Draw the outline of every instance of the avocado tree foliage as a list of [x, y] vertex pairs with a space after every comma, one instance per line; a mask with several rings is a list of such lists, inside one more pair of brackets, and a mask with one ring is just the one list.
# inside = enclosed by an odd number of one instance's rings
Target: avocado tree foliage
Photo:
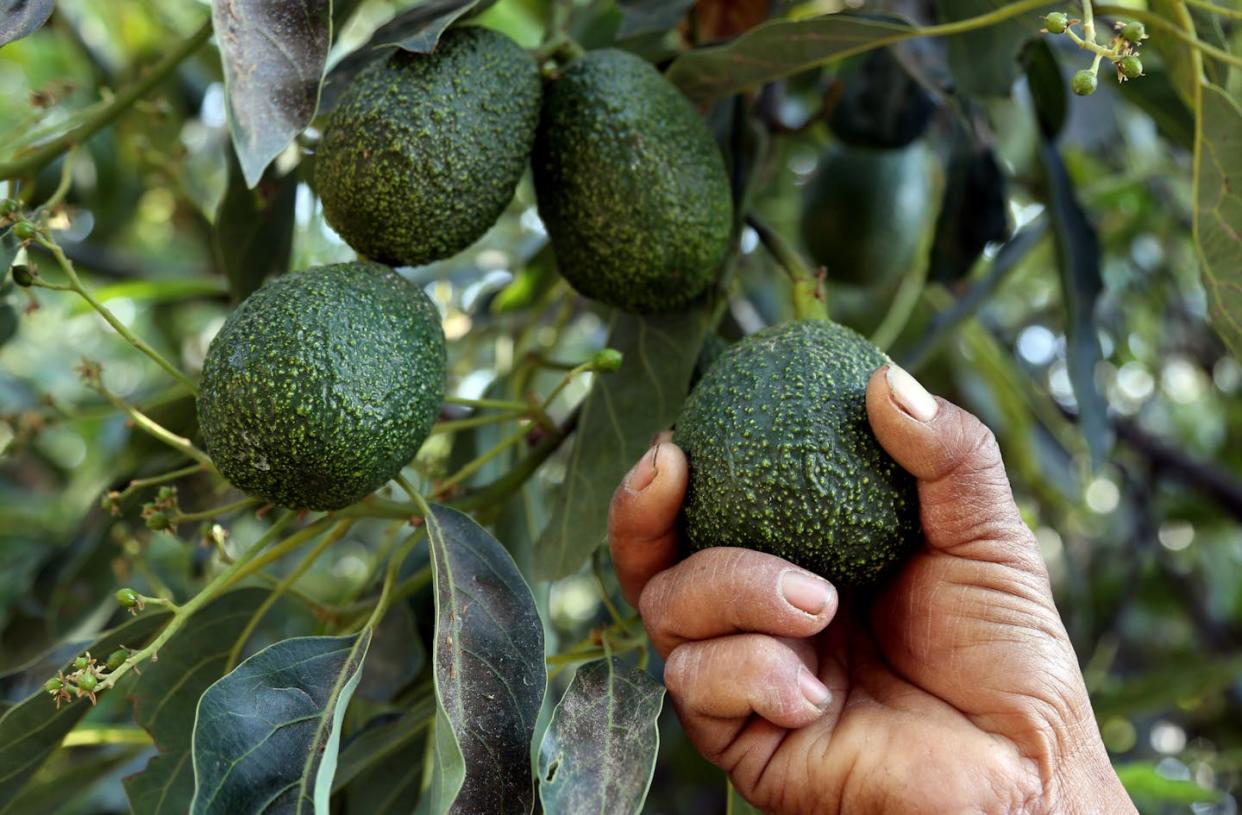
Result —
[[[1154, 0], [1143, 7], [999, 0], [895, 0], [863, 3], [691, 0], [214, 0], [211, 4], [0, 2], [0, 764], [0, 812], [252, 813], [746, 811], [723, 777], [695, 756], [662, 705], [663, 689], [639, 620], [620, 598], [604, 547], [608, 500], [628, 468], [679, 415], [692, 386], [727, 345], [770, 324], [832, 316], [995, 427], [1026, 519], [1037, 531], [1118, 773], [1144, 812], [1226, 812], [1242, 775], [1242, 609], [1235, 600], [1242, 502], [1242, 9], [1226, 0]], [[395, 348], [439, 343], [447, 339], [447, 376], [427, 359], [410, 379]], [[325, 395], [343, 365], [365, 397], [344, 409]], [[234, 388], [243, 344], [274, 366]], [[418, 330], [376, 317], [426, 309], [439, 308]], [[385, 275], [339, 286], [332, 269]], [[410, 406], [387, 414], [379, 392]]]

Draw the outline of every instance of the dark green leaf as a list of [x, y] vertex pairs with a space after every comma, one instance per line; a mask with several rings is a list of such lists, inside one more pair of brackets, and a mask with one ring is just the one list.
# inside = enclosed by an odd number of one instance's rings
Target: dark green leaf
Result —
[[536, 575], [540, 580], [556, 579], [575, 573], [594, 549], [604, 542], [608, 505], [617, 484], [658, 433], [671, 427], [687, 394], [691, 374], [709, 324], [708, 309], [704, 306], [685, 312], [641, 317], [614, 311], [610, 319], [607, 345], [622, 352], [625, 361], [616, 373], [597, 376], [583, 405], [574, 445], [552, 517], [536, 548]]
[[543, 738], [539, 756], [540, 798], [547, 815], [571, 815], [588, 812], [613, 813], [641, 813], [652, 777], [659, 746], [657, 722], [666, 689], [646, 673], [615, 659], [594, 661], [580, 667], [553, 714], [550, 725]]
[[1149, 762], [1133, 762], [1115, 767], [1117, 774], [1126, 790], [1139, 806], [1144, 810], [1165, 804], [1189, 804], [1219, 800], [1222, 796], [1219, 791], [1204, 788], [1189, 780], [1179, 780], [1167, 778], [1159, 773], [1155, 765]]
[[[370, 721], [344, 745], [341, 751], [337, 771], [333, 779], [333, 793], [343, 789], [375, 767], [391, 754], [404, 752], [411, 746], [419, 745], [424, 739], [423, 733], [435, 716], [435, 701], [433, 691], [428, 687], [427, 696], [414, 704], [412, 708], [403, 714], [389, 714]], [[419, 760], [420, 777], [422, 767]]]
[[191, 757], [191, 737], [199, 698], [208, 687], [222, 675], [230, 649], [269, 592], [259, 589], [243, 589], [223, 595], [194, 615], [193, 624], [175, 634], [160, 650], [159, 659], [144, 666], [130, 693], [136, 702], [135, 721], [150, 733], [160, 752], [142, 772], [127, 778], [124, 783], [132, 811], [137, 815], [181, 815], [194, 792], [194, 775]]
[[[26, 699], [8, 710], [0, 719], [0, 805], [7, 804], [74, 727], [90, 711], [90, 705], [82, 700], [56, 708], [48, 695], [41, 688]], [[97, 655], [106, 655], [123, 646], [139, 648], [170, 617], [166, 612], [140, 615], [95, 639], [86, 649]]]
[[543, 627], [531, 592], [510, 556], [497, 541], [469, 517], [448, 507], [433, 506], [427, 524], [434, 579], [436, 629], [433, 656], [437, 702], [433, 772], [427, 803], [431, 814], [455, 813], [511, 815], [531, 811], [534, 797], [531, 770], [531, 741], [546, 685]]
[[19, 324], [18, 311], [10, 302], [0, 302], [0, 346], [2, 346], [10, 340], [17, 332]]
[[0, 47], [29, 35], [44, 25], [54, 9], [54, 0], [0, 0]]
[[[955, 80], [957, 94], [973, 96], [1007, 96], [1018, 73], [1017, 55], [1025, 41], [1039, 35], [1038, 17], [1043, 12], [1033, 9], [1029, 14], [1018, 16], [994, 25], [946, 38], [949, 64]], [[948, 23], [997, 11], [1008, 5], [1008, 0], [936, 0], [935, 4], [938, 22]], [[1055, 8], [1055, 4], [1049, 3], [1048, 10]]]
[[298, 182], [296, 171], [279, 177], [271, 166], [263, 174], [257, 185], [250, 189], [235, 157], [230, 157], [229, 182], [216, 214], [212, 240], [217, 265], [227, 276], [230, 292], [235, 301], [241, 301], [260, 286], [267, 277], [281, 275], [288, 269], [292, 244], [296, 195]]
[[309, 124], [315, 115], [330, 39], [330, 0], [212, 0], [212, 20], [223, 64], [230, 133], [247, 185], [256, 186], [269, 163]]
[[703, 104], [812, 67], [906, 39], [917, 34], [917, 29], [902, 19], [849, 13], [840, 13], [799, 20], [774, 20], [761, 24], [725, 44], [697, 49], [680, 55], [668, 69], [666, 76], [694, 101]]
[[90, 793], [93, 787], [108, 778], [113, 777], [138, 756], [143, 748], [132, 748], [96, 753], [86, 756], [65, 753], [46, 765], [7, 807], [0, 807], [0, 815], [33, 815], [37, 813], [57, 813], [69, 811], [86, 811], [84, 807], [72, 808], [68, 805]]
[[419, 799], [425, 763], [427, 726], [434, 716], [434, 697], [428, 696], [426, 703], [403, 715], [395, 715], [370, 723], [343, 748], [333, 790], [343, 789], [348, 813], [408, 813], [413, 811]]
[[491, 303], [491, 313], [500, 314], [526, 309], [534, 305], [559, 279], [556, 266], [555, 256], [550, 242], [542, 247], [516, 274], [511, 282], [495, 296]]
[[433, 50], [443, 32], [454, 22], [479, 5], [479, 0], [429, 0], [397, 16], [374, 32], [368, 42], [344, 57], [331, 69], [324, 83], [320, 104], [321, 112], [328, 113], [335, 109], [341, 94], [359, 72], [373, 61], [386, 57], [391, 49], [397, 47], [417, 53], [428, 53]]
[[1100, 249], [1097, 234], [1078, 201], [1071, 181], [1056, 146], [1046, 140], [1041, 142], [1040, 155], [1048, 189], [1048, 203], [1056, 245], [1063, 301], [1066, 312], [1067, 360], [1070, 380], [1078, 407], [1079, 426], [1087, 444], [1093, 468], [1099, 468], [1112, 444], [1112, 433], [1107, 414], [1107, 404], [1096, 382], [1095, 370], [1102, 357], [1095, 315], [1096, 304], [1103, 287], [1100, 265]]
[[326, 813], [344, 713], [358, 681], [372, 633], [368, 627], [359, 634], [339, 637], [301, 637], [278, 642], [242, 662], [235, 670], [212, 685], [200, 698], [193, 734], [193, 758], [196, 787], [190, 810], [195, 815], [210, 813], [238, 815], [276, 811], [295, 813]]
[[390, 608], [376, 627], [363, 672], [356, 694], [359, 698], [377, 701], [388, 701], [417, 676], [426, 663], [425, 649], [416, 627], [413, 613], [407, 603], [401, 603]]
[[1206, 83], [1202, 89], [1202, 106], [1196, 163], [1196, 197], [1194, 213], [1194, 233], [1204, 284], [1207, 290], [1213, 326], [1237, 359], [1242, 359], [1242, 216], [1242, 108], [1226, 91]]
[[1065, 81], [1055, 55], [1045, 40], [1032, 41], [1023, 51], [1023, 59], [1029, 87], [1034, 103], [1037, 118], [1044, 139], [1055, 140], [1063, 129], [1067, 115], [1068, 104]]
[[619, 39], [627, 38], [649, 33], [665, 31], [674, 27], [694, 4], [694, 0], [616, 0], [622, 15], [621, 25], [617, 33]]
[[1009, 237], [1009, 222], [1006, 179], [993, 150], [988, 146], [978, 143], [969, 128], [957, 127], [947, 170], [947, 178], [942, 205], [936, 221], [935, 235], [930, 257], [929, 279], [940, 282], [952, 282], [968, 275], [988, 243], [1003, 241]]

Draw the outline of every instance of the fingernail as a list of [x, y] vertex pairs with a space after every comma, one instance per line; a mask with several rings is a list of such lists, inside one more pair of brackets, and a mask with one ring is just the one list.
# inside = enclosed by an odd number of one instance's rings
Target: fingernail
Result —
[[911, 375], [896, 365], [890, 365], [887, 370], [886, 377], [892, 396], [902, 410], [917, 421], [928, 422], [935, 418], [938, 411], [938, 404], [934, 397]]
[[780, 578], [781, 591], [786, 601], [800, 610], [812, 615], [816, 615], [823, 611], [829, 600], [833, 589], [825, 580], [792, 570], [787, 572]]
[[822, 710], [826, 708], [831, 698], [831, 694], [827, 687], [814, 676], [805, 667], [801, 667], [799, 671], [798, 682], [802, 693], [809, 703], [816, 708]]
[[625, 486], [630, 491], [636, 493], [644, 491], [655, 479], [658, 474], [658, 459], [660, 443], [656, 443], [634, 465], [624, 479]]

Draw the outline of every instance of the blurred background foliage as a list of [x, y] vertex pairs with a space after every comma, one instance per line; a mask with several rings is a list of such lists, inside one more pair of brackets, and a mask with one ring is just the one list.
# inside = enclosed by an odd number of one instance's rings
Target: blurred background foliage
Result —
[[[1149, 76], [1121, 87], [1105, 75], [1094, 97], [1067, 96], [1062, 81], [1087, 60], [1067, 42], [1040, 38], [1038, 13], [969, 35], [907, 44], [801, 73], [708, 111], [735, 172], [749, 177], [755, 221], [805, 252], [843, 221], [865, 285], [826, 283], [833, 315], [869, 335], [880, 329], [894, 356], [933, 390], [979, 414], [998, 434], [1025, 518], [1035, 531], [1090, 687], [1106, 744], [1143, 812], [1235, 813], [1242, 772], [1242, 369], [1211, 329], [1191, 236], [1191, 113], [1177, 95], [1157, 49], [1143, 55]], [[82, 639], [120, 619], [110, 595], [117, 584], [185, 593], [201, 573], [213, 524], [152, 533], [137, 518], [137, 500], [117, 519], [98, 507], [101, 494], [178, 462], [82, 385], [74, 370], [85, 356], [102, 363], [106, 385], [177, 432], [194, 436], [193, 402], [77, 299], [5, 286], [0, 316], [0, 713], [22, 695], [22, 665], [60, 641]], [[89, 287], [128, 325], [193, 374], [234, 299], [271, 273], [354, 257], [327, 226], [309, 181], [317, 133], [313, 128], [281, 155], [254, 192], [241, 184], [228, 140], [220, 64], [215, 49], [205, 48], [77, 153], [61, 240]], [[449, 261], [408, 272], [440, 305], [450, 346], [453, 394], [519, 398], [528, 387], [546, 394], [562, 374], [520, 365], [527, 358], [579, 361], [606, 343], [608, 317], [555, 279], [529, 183], [524, 182], [509, 212], [478, 246]], [[36, 127], [53, 127], [125, 84], [202, 22], [208, 5], [157, 0], [60, 0], [46, 28], [0, 49], [0, 156]], [[128, 812], [118, 779], [143, 767], [151, 749], [123, 727], [124, 701], [102, 703], [5, 812]], [[698, 2], [689, 19], [644, 28], [640, 12], [660, 4], [579, 0], [572, 31], [587, 48], [617, 43], [661, 64], [691, 44], [728, 38], [771, 15], [802, 17], [844, 10], [835, 2]], [[792, 316], [788, 279], [749, 225], [743, 232], [720, 335], [728, 340]], [[648, 813], [724, 811], [723, 777], [695, 755], [667, 710]], [[298, 594], [320, 605], [348, 603], [368, 587], [392, 525], [360, 523], [298, 582]], [[493, 523], [524, 568], [566, 468], [562, 449]], [[607, 619], [587, 570], [543, 587], [551, 636], [572, 643]], [[330, 64], [366, 41], [375, 28], [416, 3], [361, 0], [341, 6]], [[550, 11], [546, 0], [500, 0], [476, 18], [532, 48], [539, 43]], [[426, 636], [427, 596], [415, 595], [403, 629], [377, 641], [374, 659], [408, 682], [422, 670], [403, 649], [414, 625]], [[495, 442], [485, 432], [432, 438], [419, 456], [420, 474], [444, 473]], [[982, 13], [1003, 3], [894, 0], [865, 7], [925, 23]], [[889, 182], [872, 163], [879, 139], [918, 133], [920, 117], [928, 126], [913, 149], [884, 145], [889, 154], [919, 151]], [[316, 631], [317, 619], [292, 598], [257, 643]], [[197, 509], [230, 500], [206, 478], [181, 484], [181, 505]], [[1073, 379], [1077, 352], [1099, 345], [1087, 373], [1101, 401], [1094, 417]], [[37, 203], [54, 189], [62, 167], [55, 161], [19, 193]], [[591, 381], [583, 377], [564, 390], [553, 410], [562, 419], [584, 398]], [[237, 540], [257, 537], [261, 521], [243, 515], [218, 522]], [[834, 161], [837, 201], [813, 194], [815, 171]], [[1100, 249], [1095, 267], [1088, 237], [1073, 229], [1076, 197]], [[1238, 53], [1239, 27], [1211, 20], [1223, 46]], [[1040, 117], [1065, 116], [1052, 155]], [[909, 258], [883, 280], [876, 268], [905, 250]], [[481, 484], [505, 471], [503, 456], [475, 477]], [[351, 797], [341, 811], [375, 811]], [[856, 193], [841, 193], [849, 174], [859, 174]], [[1241, 81], [1226, 74], [1219, 84], [1236, 94]], [[32, 248], [29, 261], [50, 268], [50, 259]], [[872, 207], [865, 193], [888, 183]], [[365, 699], [349, 715], [366, 721]]]

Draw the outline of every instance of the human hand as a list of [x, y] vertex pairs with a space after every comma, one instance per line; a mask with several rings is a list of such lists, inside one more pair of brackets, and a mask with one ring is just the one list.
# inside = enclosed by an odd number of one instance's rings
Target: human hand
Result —
[[1018, 513], [994, 436], [978, 419], [944, 400], [933, 398], [903, 370], [887, 366], [872, 376], [866, 396], [870, 426], [884, 449], [917, 479], [925, 544], [867, 606], [843, 603], [829, 583], [775, 556], [738, 548], [711, 548], [678, 562], [677, 519], [687, 486], [688, 466], [682, 451], [663, 439], [636, 464], [614, 495], [609, 518], [610, 546], [624, 595], [639, 609], [654, 647], [666, 659], [665, 684], [684, 729], [703, 755], [725, 770], [746, 800], [771, 813], [937, 813], [1135, 813], [1106, 756], [1071, 644], [1053, 602], [1048, 576], [1032, 535]]

